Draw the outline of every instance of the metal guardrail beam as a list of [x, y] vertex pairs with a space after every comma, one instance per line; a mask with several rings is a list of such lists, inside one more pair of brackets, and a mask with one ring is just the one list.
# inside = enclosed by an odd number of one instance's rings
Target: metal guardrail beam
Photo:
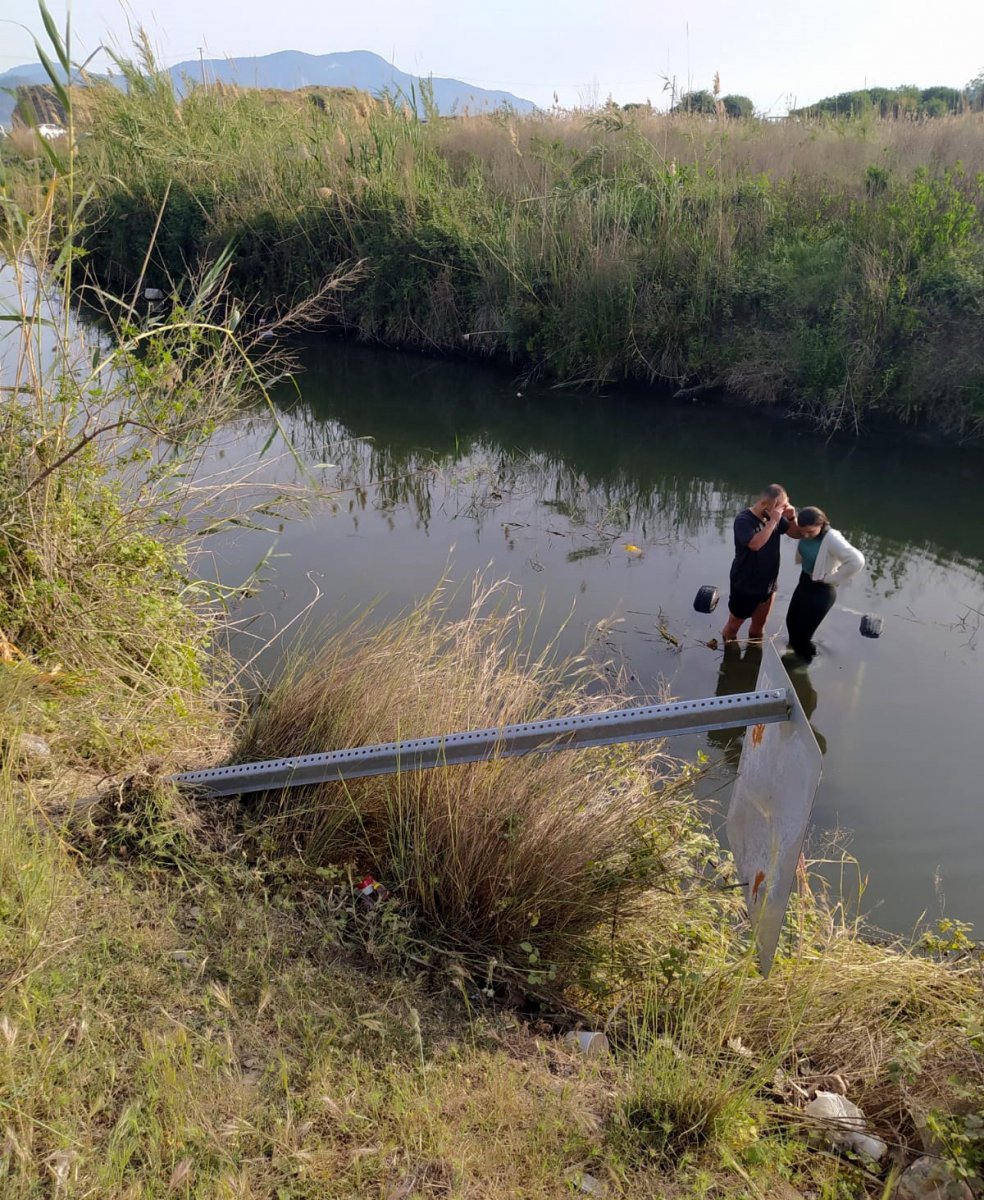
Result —
[[670, 736], [788, 721], [794, 708], [788, 688], [780, 687], [754, 692], [692, 700], [490, 728], [188, 772], [169, 777], [178, 786], [220, 796], [240, 794], [379, 775], [422, 770], [505, 757], [661, 738]]

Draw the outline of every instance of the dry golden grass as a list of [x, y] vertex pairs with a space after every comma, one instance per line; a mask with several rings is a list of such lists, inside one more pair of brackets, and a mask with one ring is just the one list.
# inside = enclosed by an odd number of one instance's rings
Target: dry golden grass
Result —
[[385, 102], [332, 109], [294, 95], [279, 102], [244, 90], [215, 94], [200, 88], [179, 100], [167, 77], [136, 74], [129, 96], [104, 94], [93, 135], [80, 145], [80, 173], [95, 183], [94, 227], [86, 236], [90, 264], [111, 278], [132, 278], [140, 261], [128, 232], [132, 215], [149, 231], [164, 210], [156, 257], [174, 275], [226, 238], [236, 240], [235, 287], [264, 301], [301, 293], [347, 258], [366, 261], [367, 274], [342, 305], [341, 319], [354, 333], [390, 344], [500, 358], [536, 377], [591, 388], [630, 380], [658, 386], [700, 383], [727, 387], [754, 403], [779, 403], [825, 428], [857, 428], [870, 411], [972, 437], [982, 421], [980, 347], [970, 328], [981, 294], [982, 113], [914, 121], [733, 121], [620, 109], [414, 120]]
[[767, 981], [748, 985], [738, 1020], [750, 1044], [774, 1048], [777, 1012], [791, 1016], [791, 1046], [810, 1063], [803, 1084], [816, 1086], [816, 1080], [841, 1075], [852, 1097], [891, 1138], [907, 1140], [913, 1132], [913, 1113], [950, 1107], [954, 1096], [953, 1080], [961, 1079], [970, 1092], [984, 1097], [984, 1058], [973, 1034], [974, 1022], [984, 1010], [984, 975], [981, 962], [969, 958], [944, 966], [899, 944], [887, 948], [865, 941], [863, 928], [843, 928], [832, 924], [812, 946], [807, 942], [795, 957]]
[[982, 1059], [961, 1029], [980, 998], [980, 976], [863, 943], [804, 906], [801, 945], [764, 983], [740, 952], [730, 963], [719, 960], [734, 903], [724, 899], [716, 927], [700, 933], [699, 911], [680, 905], [677, 968], [668, 968], [667, 943], [649, 946], [651, 974], [611, 1016], [612, 1058], [589, 1062], [566, 1048], [547, 1026], [505, 1012], [468, 1010], [456, 990], [367, 961], [360, 947], [386, 940], [378, 913], [360, 914], [345, 886], [328, 889], [316, 875], [243, 860], [236, 825], [216, 823], [207, 837], [183, 825], [184, 853], [169, 864], [131, 841], [127, 864], [93, 863], [45, 831], [31, 792], [0, 776], [0, 895], [6, 916], [0, 931], [0, 1099], [4, 1120], [3, 1195], [18, 1200], [43, 1194], [153, 1200], [177, 1194], [191, 1200], [263, 1200], [279, 1191], [293, 1198], [452, 1195], [477, 1200], [565, 1197], [584, 1171], [605, 1183], [611, 1196], [785, 1197], [784, 1185], [825, 1195], [881, 1196], [884, 1178], [809, 1149], [800, 1100], [775, 1083], [778, 1066], [806, 1092], [839, 1075], [881, 1135], [906, 1153], [919, 1152], [911, 1110], [959, 1108], [959, 1094], [980, 1086]]
[[[568, 752], [311, 787], [263, 797], [254, 806], [266, 832], [316, 865], [349, 864], [373, 874], [399, 895], [428, 938], [465, 956], [478, 971], [505, 965], [535, 978], [588, 957], [592, 930], [633, 914], [644, 894], [675, 869], [674, 842], [686, 820], [684, 798], [659, 747]], [[465, 617], [453, 621], [439, 593], [401, 620], [374, 629], [366, 622], [336, 634], [278, 684], [254, 715], [235, 748], [241, 762], [514, 723], [618, 706], [617, 693], [600, 690], [600, 675], [585, 662], [551, 662], [549, 651], [533, 659], [524, 648], [524, 616], [510, 587], [476, 585]]]
[[766, 175], [775, 180], [816, 178], [818, 186], [842, 185], [861, 196], [866, 168], [873, 162], [906, 178], [920, 167], [941, 168], [962, 163], [970, 176], [984, 169], [984, 113], [969, 113], [924, 120], [872, 120], [865, 122], [805, 122], [791, 118], [780, 121], [720, 121], [702, 116], [659, 114], [641, 110], [617, 115], [608, 129], [592, 112], [557, 113], [522, 117], [469, 116], [439, 125], [434, 134], [438, 149], [454, 164], [477, 164], [484, 168], [494, 189], [504, 194], [533, 194], [567, 176], [570, 164], [558, 155], [556, 176], [545, 165], [543, 147], [552, 144], [583, 156], [602, 143], [612, 172], [638, 154], [637, 138], [649, 144], [667, 167], [713, 168], [726, 186], [747, 175]]

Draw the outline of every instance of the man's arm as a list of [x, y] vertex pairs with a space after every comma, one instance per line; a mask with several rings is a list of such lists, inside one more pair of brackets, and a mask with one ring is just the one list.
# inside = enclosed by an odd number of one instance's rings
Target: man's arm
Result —
[[765, 526], [748, 541], [747, 545], [750, 550], [757, 551], [763, 548], [768, 542], [784, 514], [783, 510], [784, 506], [779, 505], [772, 508], [768, 515]]

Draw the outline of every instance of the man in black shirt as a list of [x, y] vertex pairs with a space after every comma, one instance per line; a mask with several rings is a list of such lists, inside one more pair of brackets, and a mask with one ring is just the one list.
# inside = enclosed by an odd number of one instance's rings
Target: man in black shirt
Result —
[[780, 540], [783, 533], [795, 538], [799, 536], [799, 529], [795, 523], [796, 511], [790, 504], [784, 486], [770, 483], [754, 505], [737, 515], [734, 522], [735, 555], [730, 574], [729, 617], [723, 631], [724, 642], [736, 640], [742, 624], [750, 618], [749, 637], [755, 641], [763, 638], [765, 625], [773, 604], [780, 566]]

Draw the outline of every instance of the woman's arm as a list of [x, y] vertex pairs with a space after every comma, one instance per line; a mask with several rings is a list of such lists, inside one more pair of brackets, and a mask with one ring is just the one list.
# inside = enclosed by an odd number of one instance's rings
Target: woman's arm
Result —
[[834, 556], [838, 561], [831, 570], [826, 571], [823, 577], [823, 582], [840, 584], [845, 583], [861, 571], [865, 565], [865, 559], [862, 553], [848, 542], [844, 536], [835, 530], [829, 530], [826, 536], [832, 539], [830, 548]]
[[797, 516], [795, 508], [788, 504], [783, 514], [789, 523], [788, 528], [784, 531], [787, 536], [795, 540], [802, 540], [802, 531], [796, 520]]

